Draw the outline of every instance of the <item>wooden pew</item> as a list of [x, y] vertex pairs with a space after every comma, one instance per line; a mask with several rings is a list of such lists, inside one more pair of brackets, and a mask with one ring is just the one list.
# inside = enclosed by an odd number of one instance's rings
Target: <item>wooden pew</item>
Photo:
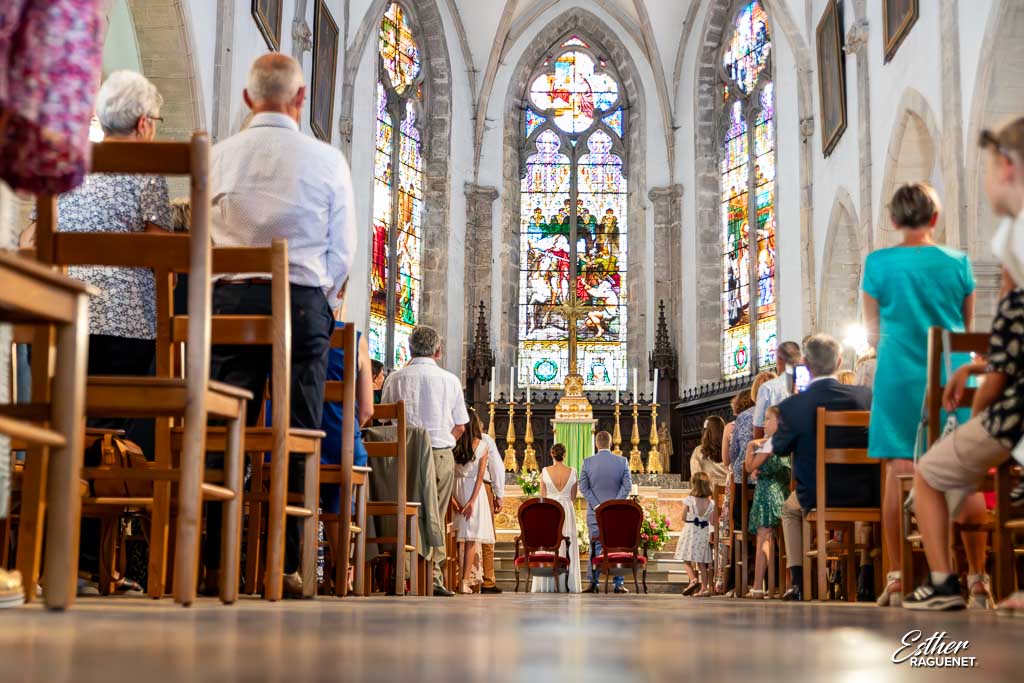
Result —
[[[58, 266], [77, 265], [151, 268], [155, 274], [157, 305], [156, 376], [89, 376], [86, 387], [85, 414], [90, 417], [157, 418], [154, 468], [87, 472], [88, 477], [153, 481], [148, 594], [157, 599], [164, 594], [172, 502], [172, 483], [178, 483], [174, 600], [187, 606], [196, 599], [202, 500], [226, 501], [223, 529], [222, 565], [226, 574], [237, 574], [240, 551], [239, 529], [242, 503], [242, 431], [249, 392], [209, 379], [212, 253], [209, 230], [209, 139], [205, 133], [195, 132], [188, 143], [109, 142], [93, 145], [92, 172], [190, 176], [192, 223], [190, 235], [135, 233], [99, 233], [57, 232], [57, 197], [39, 196], [36, 244], [39, 262]], [[193, 318], [186, 335], [188, 342], [184, 377], [174, 376], [171, 334], [171, 284], [175, 273], [190, 272], [188, 298]], [[205, 481], [207, 420], [211, 417], [226, 421], [225, 474], [223, 486]], [[44, 396], [49, 373], [47, 353], [33, 353], [33, 396]], [[172, 461], [169, 434], [173, 420], [184, 420], [180, 464]], [[35, 490], [39, 475], [26, 472], [25, 497], [29, 507], [39, 504]], [[223, 581], [219, 597], [227, 605], [237, 599], [237, 581]], [[31, 553], [32, 537], [19, 535], [19, 555]], [[134, 500], [84, 500], [87, 504], [134, 505]], [[35, 347], [49, 346], [45, 335], [36, 335]], [[30, 585], [36, 577], [26, 575]]]
[[[375, 419], [382, 421], [394, 421], [396, 435], [394, 441], [366, 441], [365, 444], [369, 458], [392, 457], [396, 459], [395, 465], [396, 487], [397, 495], [395, 501], [371, 501], [367, 503], [367, 516], [387, 516], [396, 518], [396, 535], [392, 537], [367, 537], [365, 542], [396, 546], [395, 561], [396, 594], [400, 596], [404, 594], [405, 577], [405, 555], [410, 552], [413, 554], [413, 571], [416, 570], [416, 547], [409, 545], [408, 521], [410, 516], [418, 513], [418, 504], [410, 504], [408, 500], [407, 483], [407, 427], [404, 402], [400, 401], [394, 404], [376, 404], [374, 412]], [[413, 583], [413, 593], [417, 592]], [[365, 588], [370, 587], [367, 581]]]
[[[39, 377], [34, 403], [29, 406], [5, 405], [0, 412], [0, 433], [29, 445], [25, 469], [29, 494], [23, 498], [19, 544], [24, 546], [17, 559], [24, 581], [25, 601], [33, 601], [38, 577], [44, 523], [47, 529], [45, 603], [50, 609], [66, 609], [73, 604], [76, 594], [81, 500], [79, 486], [84, 446], [84, 431], [81, 417], [84, 411], [86, 366], [88, 354], [88, 298], [98, 293], [94, 288], [12, 254], [0, 252], [0, 321], [38, 325], [38, 337], [47, 341], [44, 353], [41, 345], [39, 355], [47, 361], [47, 372]], [[57, 363], [51, 374], [50, 358], [56, 358]]]
[[[881, 524], [881, 507], [865, 508], [846, 508], [828, 507], [826, 503], [826, 466], [830, 464], [866, 465], [880, 466], [878, 461], [867, 458], [867, 448], [826, 448], [826, 435], [828, 427], [855, 427], [868, 428], [870, 421], [870, 411], [829, 411], [820, 406], [817, 410], [816, 507], [804, 514], [803, 531], [803, 548], [805, 560], [803, 568], [804, 599], [811, 600], [811, 562], [817, 560], [816, 580], [819, 601], [828, 600], [827, 562], [830, 553], [834, 551], [844, 556], [847, 564], [847, 600], [856, 601], [856, 543], [854, 528], [855, 522]], [[827, 532], [830, 527], [843, 530], [843, 544], [829, 544]], [[884, 477], [882, 477], [880, 493], [884, 496]]]

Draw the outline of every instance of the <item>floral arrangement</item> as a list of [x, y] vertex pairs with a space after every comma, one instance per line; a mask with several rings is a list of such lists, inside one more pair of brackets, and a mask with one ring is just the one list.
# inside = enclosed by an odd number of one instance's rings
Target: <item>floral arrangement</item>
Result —
[[523, 494], [527, 497], [536, 496], [540, 490], [540, 473], [535, 470], [529, 470], [520, 474], [517, 481], [522, 490]]
[[578, 545], [581, 555], [590, 551], [590, 540], [589, 527], [587, 521], [586, 514], [585, 512], [581, 515], [577, 515], [576, 518]]
[[643, 521], [641, 529], [641, 543], [650, 551], [659, 551], [663, 549], [667, 542], [669, 537], [670, 525], [666, 516], [655, 511], [645, 508]]

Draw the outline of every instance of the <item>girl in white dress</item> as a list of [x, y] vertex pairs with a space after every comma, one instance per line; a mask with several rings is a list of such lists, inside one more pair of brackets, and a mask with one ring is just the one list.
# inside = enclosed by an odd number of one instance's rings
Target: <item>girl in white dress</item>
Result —
[[482, 439], [482, 426], [475, 412], [471, 410], [469, 421], [453, 452], [455, 463], [455, 481], [452, 498], [455, 509], [454, 525], [460, 547], [459, 552], [462, 579], [459, 592], [466, 594], [474, 592], [472, 587], [482, 583], [480, 544], [493, 544], [495, 540], [493, 523], [486, 497], [481, 495], [489, 448], [488, 443]]
[[706, 473], [699, 472], [692, 477], [690, 485], [690, 496], [684, 500], [684, 526], [674, 558], [697, 565], [699, 573], [699, 580], [703, 590], [696, 595], [703, 597], [711, 595], [710, 568], [713, 558], [710, 542], [710, 534], [717, 522], [717, 518], [710, 479]]
[[[542, 471], [540, 492], [542, 497], [556, 501], [562, 506], [565, 514], [562, 534], [570, 539], [568, 554], [570, 565], [568, 576], [563, 575], [558, 578], [562, 583], [559, 587], [563, 592], [580, 593], [580, 555], [574, 503], [577, 497], [578, 490], [576, 470], [563, 464], [567, 449], [561, 444], [555, 444], [552, 448], [551, 453], [554, 463]], [[555, 592], [554, 577], [532, 577], [531, 592]]]

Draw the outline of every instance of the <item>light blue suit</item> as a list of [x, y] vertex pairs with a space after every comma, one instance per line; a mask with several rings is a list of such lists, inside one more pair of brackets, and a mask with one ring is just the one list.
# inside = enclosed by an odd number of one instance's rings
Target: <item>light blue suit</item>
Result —
[[[584, 460], [579, 479], [579, 491], [588, 502], [587, 522], [591, 539], [599, 536], [595, 513], [595, 509], [602, 503], [609, 500], [628, 498], [632, 487], [632, 482], [627, 459], [617, 455], [606, 449], [602, 449], [592, 456]], [[591, 558], [601, 554], [601, 547], [599, 543], [591, 541]], [[591, 582], [596, 585], [599, 579], [591, 561]], [[614, 578], [616, 589], [624, 584], [624, 577], [618, 575]]]

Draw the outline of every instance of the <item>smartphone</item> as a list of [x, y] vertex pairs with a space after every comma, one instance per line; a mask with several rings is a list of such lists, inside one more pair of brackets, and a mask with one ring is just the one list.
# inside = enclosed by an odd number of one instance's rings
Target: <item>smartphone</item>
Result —
[[795, 366], [794, 371], [794, 383], [795, 393], [801, 393], [805, 391], [809, 385], [811, 380], [811, 376], [809, 370], [804, 364]]

